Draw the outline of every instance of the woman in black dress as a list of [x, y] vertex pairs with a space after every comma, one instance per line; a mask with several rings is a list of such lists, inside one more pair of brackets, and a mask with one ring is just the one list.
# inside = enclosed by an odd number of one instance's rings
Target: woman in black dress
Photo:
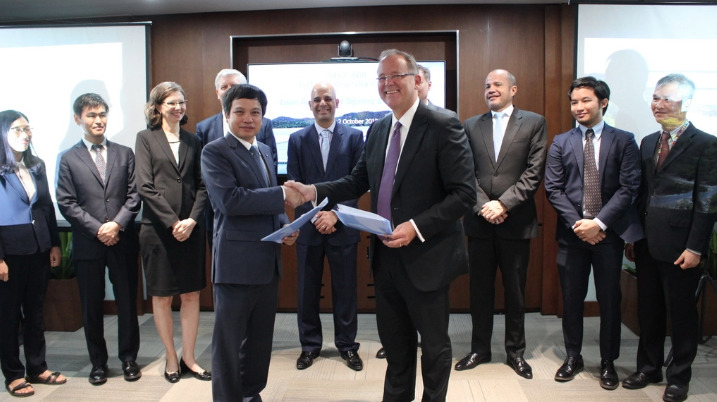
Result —
[[[32, 131], [25, 115], [13, 110], [0, 111], [0, 363], [5, 380], [5, 387], [12, 396], [25, 397], [35, 394], [31, 384], [42, 383], [56, 385], [66, 383], [66, 378], [58, 372], [49, 372], [45, 358], [46, 347], [43, 322], [43, 309], [50, 266], [58, 266], [61, 260], [60, 243], [55, 213], [48, 187], [47, 177], [44, 162], [31, 152]], [[23, 318], [23, 343], [27, 369], [23, 365], [19, 355], [18, 332], [22, 310]]]
[[[145, 115], [149, 128], [138, 133], [135, 146], [136, 160], [136, 179], [138, 192], [143, 201], [142, 223], [140, 233], [140, 247], [146, 278], [147, 292], [152, 298], [155, 325], [166, 350], [165, 378], [172, 383], [179, 381], [182, 371], [189, 372], [201, 380], [210, 380], [212, 375], [197, 364], [194, 353], [199, 317], [199, 291], [206, 286], [204, 253], [205, 243], [203, 211], [207, 197], [205, 186], [201, 178], [200, 165], [201, 144], [195, 135], [179, 127], [187, 121], [185, 91], [175, 82], [163, 82], [152, 89], [149, 100], [145, 107]], [[173, 337], [172, 298], [178, 293], [181, 299], [180, 316], [182, 331], [183, 357], [178, 359]]]

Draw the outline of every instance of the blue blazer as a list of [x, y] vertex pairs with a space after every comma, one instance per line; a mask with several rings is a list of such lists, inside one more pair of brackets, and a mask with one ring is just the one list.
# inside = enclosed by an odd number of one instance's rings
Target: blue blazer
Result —
[[[287, 172], [288, 179], [308, 184], [336, 180], [350, 174], [357, 163], [363, 150], [363, 133], [359, 130], [336, 123], [332, 137], [326, 170], [324, 168], [317, 131], [314, 123], [292, 134], [289, 138]], [[322, 243], [322, 236], [326, 236], [330, 245], [347, 245], [359, 242], [359, 231], [344, 226], [337, 221], [336, 232], [328, 235], [323, 235], [317, 231], [313, 224], [309, 223], [302, 227], [297, 241], [299, 244], [318, 245]], [[296, 208], [297, 217], [312, 209], [311, 203], [306, 203]], [[357, 199], [353, 199], [342, 204], [357, 208]]]
[[54, 207], [49, 191], [44, 162], [40, 162], [29, 170], [35, 183], [36, 193], [30, 201], [19, 178], [14, 172], [6, 173], [0, 173], [0, 207], [2, 211], [0, 215], [0, 259], [8, 255], [27, 255], [46, 251], [55, 246], [60, 246], [60, 242]]
[[[196, 134], [199, 138], [203, 148], [210, 142], [219, 138], [223, 138], [226, 133], [223, 132], [223, 114], [219, 113], [199, 122], [196, 127]], [[275, 173], [278, 165], [278, 158], [276, 142], [274, 136], [272, 123], [270, 119], [264, 117], [262, 120], [262, 125], [260, 130], [256, 137], [257, 140], [270, 147]]]
[[[230, 133], [225, 137], [207, 144], [202, 153], [201, 160], [201, 171], [214, 212], [214, 235], [213, 242], [212, 283], [217, 284], [231, 284], [254, 285], [269, 283], [277, 273], [281, 277], [281, 244], [260, 240], [289, 222], [285, 214], [284, 200], [282, 188], [278, 186], [275, 172], [270, 171], [270, 187], [263, 186], [263, 177], [250, 152]], [[270, 160], [271, 150], [267, 145], [257, 143], [259, 150], [266, 164]]]
[[137, 249], [137, 235], [134, 226], [134, 221], [140, 209], [140, 198], [137, 192], [134, 175], [135, 161], [134, 154], [130, 148], [107, 140], [106, 181], [102, 182], [95, 163], [83, 141], [76, 144], [61, 154], [59, 164], [56, 193], [58, 206], [61, 213], [73, 228], [73, 246], [75, 250], [83, 250], [74, 255], [74, 259], [93, 259], [102, 257], [108, 247], [97, 239], [97, 233], [101, 225], [109, 221], [115, 221], [125, 229], [120, 234], [120, 241], [112, 247]]
[[[608, 227], [608, 236], [605, 241], [610, 241], [610, 231], [615, 233], [626, 242], [634, 242], [644, 237], [635, 206], [635, 201], [640, 182], [640, 170], [639, 151], [632, 133], [617, 129], [605, 124], [602, 132], [598, 165], [601, 187], [603, 206], [597, 217]], [[584, 159], [582, 133], [578, 127], [556, 136], [549, 150], [545, 176], [545, 186], [548, 198], [560, 217], [557, 224], [556, 238], [560, 243], [576, 245], [583, 243], [572, 230], [573, 223], [583, 218], [583, 169]]]

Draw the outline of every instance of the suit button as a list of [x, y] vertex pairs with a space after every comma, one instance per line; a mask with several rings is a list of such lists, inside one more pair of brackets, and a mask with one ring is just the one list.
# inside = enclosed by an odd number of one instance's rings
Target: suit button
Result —
[[181, 183], [181, 178], [177, 178], [177, 183]]

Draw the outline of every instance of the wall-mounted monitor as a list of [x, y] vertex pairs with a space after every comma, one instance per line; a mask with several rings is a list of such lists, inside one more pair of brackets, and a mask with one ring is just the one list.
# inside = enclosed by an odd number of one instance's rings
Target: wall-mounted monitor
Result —
[[[370, 124], [390, 112], [379, 96], [376, 78], [378, 62], [353, 62], [285, 63], [257, 64], [247, 64], [247, 74], [249, 83], [260, 88], [266, 93], [268, 100], [266, 115], [272, 122], [278, 153], [278, 174], [286, 174], [288, 140], [290, 135], [313, 122], [313, 115], [309, 106], [312, 88], [316, 83], [324, 81], [332, 84], [336, 90], [336, 96], [340, 102], [335, 115], [337, 122], [360, 129], [366, 134]], [[418, 61], [430, 70], [432, 86], [427, 98], [436, 105], [444, 108], [446, 93], [446, 61]]]

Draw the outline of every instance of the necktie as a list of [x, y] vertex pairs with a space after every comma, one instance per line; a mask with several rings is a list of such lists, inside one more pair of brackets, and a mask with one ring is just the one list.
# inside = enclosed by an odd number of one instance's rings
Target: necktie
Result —
[[493, 134], [494, 148], [495, 159], [497, 162], [502, 142], [504, 135], [504, 129], [502, 121], [504, 114], [503, 112], [499, 112], [494, 114]]
[[268, 187], [269, 181], [265, 165], [258, 149], [256, 145], [251, 145], [250, 151], [253, 157], [258, 168], [262, 174], [263, 180], [264, 187]]
[[584, 148], [584, 204], [585, 218], [591, 218], [597, 216], [602, 206], [600, 183], [599, 175], [595, 159], [595, 154], [593, 142], [594, 132], [591, 128], [586, 131], [586, 142]]
[[668, 155], [670, 150], [669, 145], [670, 133], [666, 131], [662, 131], [661, 135], [661, 139], [660, 146], [656, 168], [656, 169], [660, 169], [660, 168], [666, 159]]
[[102, 155], [102, 151], [104, 147], [103, 145], [99, 145], [93, 144], [92, 149], [96, 154], [94, 162], [95, 162], [97, 168], [103, 183], [105, 182], [106, 164], [104, 159]]
[[323, 130], [320, 135], [321, 136], [320, 143], [320, 147], [322, 158], [324, 170], [326, 170], [326, 168], [330, 147], [330, 140], [329, 136], [331, 132], [328, 130]]
[[401, 135], [400, 130], [401, 126], [400, 122], [397, 122], [394, 129], [389, 143], [388, 150], [381, 179], [378, 195], [377, 208], [377, 214], [391, 221], [391, 200], [393, 184], [398, 161], [400, 154], [400, 139]]

